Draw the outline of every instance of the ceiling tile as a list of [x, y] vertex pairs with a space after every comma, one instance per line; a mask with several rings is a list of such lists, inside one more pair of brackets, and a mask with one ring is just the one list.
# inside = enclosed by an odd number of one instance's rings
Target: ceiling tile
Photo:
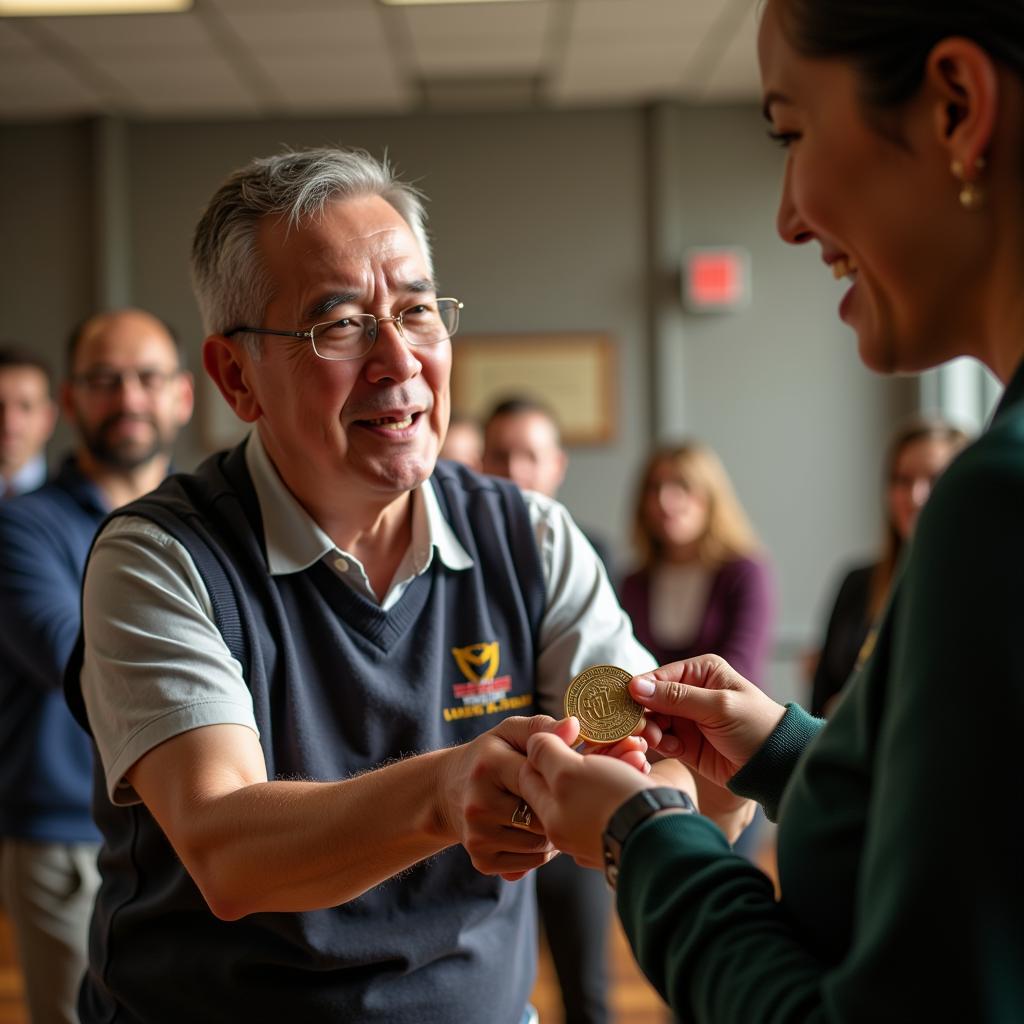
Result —
[[570, 38], [583, 40], [591, 36], [638, 32], [643, 34], [659, 36], [668, 33], [677, 33], [682, 37], [691, 32], [707, 30], [716, 20], [724, 0], [705, 0], [698, 2], [691, 0], [589, 0], [589, 2], [578, 2], [573, 5], [570, 26]]
[[175, 98], [190, 102], [207, 98], [212, 106], [224, 101], [235, 103], [248, 98], [248, 92], [224, 61], [213, 59], [196, 59], [190, 62], [187, 75], [182, 75], [179, 61], [166, 58], [155, 59], [138, 56], [126, 56], [108, 60], [105, 65], [106, 72], [124, 88], [133, 101], [145, 106], [173, 104]]
[[762, 93], [757, 55], [758, 10], [752, 7], [722, 53], [721, 57], [709, 71], [703, 81], [694, 83], [698, 98], [714, 101], [733, 101], [745, 99], [760, 101]]
[[436, 8], [401, 8], [409, 31], [416, 70], [425, 77], [495, 76], [533, 76], [539, 71], [545, 58], [548, 39], [550, 4], [546, 3], [506, 3], [465, 7], [458, 5]]
[[368, 50], [386, 51], [388, 44], [380, 14], [374, 9], [299, 11], [279, 9], [273, 11], [227, 10], [223, 16], [241, 40], [256, 51], [265, 52], [270, 49], [280, 53], [334, 50], [338, 60], [346, 59], [346, 52], [360, 54]]
[[323, 108], [335, 107], [339, 109], [376, 108], [382, 104], [405, 103], [412, 99], [404, 79], [388, 62], [363, 58], [356, 64], [344, 66], [326, 61], [311, 61], [299, 56], [274, 57], [259, 64], [279, 93], [289, 103], [318, 101]]
[[101, 100], [92, 90], [55, 60], [45, 55], [33, 55], [29, 57], [6, 55], [0, 66], [0, 116], [33, 114], [47, 115], [56, 114], [75, 114], [100, 109]]
[[179, 14], [115, 15], [87, 17], [66, 17], [38, 19], [39, 26], [46, 32], [86, 53], [100, 55], [125, 51], [149, 51], [186, 50], [205, 45], [209, 37], [200, 18], [192, 13]]
[[479, 45], [460, 45], [456, 42], [450, 41], [416, 48], [416, 67], [426, 77], [457, 77], [461, 75], [491, 75], [499, 77], [511, 74], [533, 75], [540, 71], [543, 63], [542, 47], [533, 40], [518, 38], [512, 38]]
[[32, 40], [12, 26], [9, 21], [0, 20], [0, 51], [5, 57], [9, 54], [36, 54], [36, 47]]
[[420, 6], [392, 8], [393, 12], [403, 17], [414, 40], [475, 40], [523, 36], [542, 40], [547, 29], [551, 8], [550, 0], [544, 2], [512, 2], [472, 5], [454, 4], [436, 7]]
[[368, 90], [365, 85], [353, 86], [340, 83], [329, 85], [317, 83], [315, 88], [305, 89], [300, 85], [293, 88], [282, 87], [281, 91], [284, 102], [291, 111], [307, 113], [311, 112], [357, 114], [385, 111], [392, 112], [411, 109], [418, 99], [403, 84], [383, 82]]
[[684, 72], [690, 61], [699, 48], [699, 42], [693, 37], [684, 45], [677, 45], [663, 38], [646, 46], [637, 46], [625, 41], [620, 46], [610, 46], [604, 43], [571, 51], [556, 69], [548, 84], [547, 94], [558, 100], [567, 99], [582, 90], [588, 96], [593, 95], [593, 85], [601, 85], [600, 95], [614, 95], [616, 83], [622, 83], [627, 99], [635, 96], [637, 83], [648, 80], [647, 95], [681, 95], [684, 91]]

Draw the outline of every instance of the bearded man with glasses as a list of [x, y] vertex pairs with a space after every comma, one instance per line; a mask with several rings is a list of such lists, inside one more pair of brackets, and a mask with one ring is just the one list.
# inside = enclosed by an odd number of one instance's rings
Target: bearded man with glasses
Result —
[[95, 531], [111, 510], [155, 488], [166, 476], [175, 439], [192, 412], [192, 377], [181, 369], [179, 347], [171, 329], [149, 312], [127, 309], [94, 315], [73, 331], [68, 346], [68, 374], [60, 393], [61, 410], [77, 441], [55, 476], [40, 489], [0, 504], [0, 900], [13, 924], [30, 1017], [33, 1022], [75, 1022], [79, 984], [85, 969], [89, 920], [99, 879], [96, 860], [100, 836], [91, 817], [92, 753], [87, 739], [69, 713], [62, 692], [63, 671], [79, 630], [82, 574]]
[[[554, 727], [564, 689], [575, 672], [608, 661], [637, 672], [653, 665], [618, 605], [599, 561], [560, 504], [437, 458], [449, 419], [449, 376], [461, 302], [437, 292], [419, 195], [365, 153], [323, 148], [260, 159], [229, 177], [210, 202], [194, 234], [193, 277], [206, 329], [203, 365], [235, 413], [254, 427], [242, 446], [209, 459], [194, 476], [177, 478], [106, 525], [93, 551], [84, 588], [84, 656], [71, 664], [68, 697], [93, 734], [100, 758], [95, 807], [104, 840], [104, 876], [92, 929], [91, 963], [80, 1001], [81, 1021], [270, 1020], [517, 1024], [526, 1018], [537, 950], [530, 872], [556, 853], [521, 801], [516, 778], [530, 734]], [[643, 770], [645, 743], [630, 737], [614, 753]]]

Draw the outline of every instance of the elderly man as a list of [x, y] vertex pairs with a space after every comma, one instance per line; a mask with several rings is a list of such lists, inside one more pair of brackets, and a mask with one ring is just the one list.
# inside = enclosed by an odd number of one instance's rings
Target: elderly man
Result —
[[[592, 662], [615, 662], [633, 671], [649, 665], [593, 554], [561, 507], [449, 463], [436, 464], [449, 415], [450, 340], [461, 303], [436, 293], [419, 199], [384, 167], [357, 151], [313, 150], [258, 160], [231, 176], [212, 199], [197, 228], [193, 250], [194, 280], [206, 328], [204, 365], [237, 416], [255, 426], [248, 439], [110, 521], [94, 548], [84, 587], [84, 662], [68, 675], [69, 698], [83, 703], [102, 761], [95, 808], [104, 837], [103, 872], [80, 1011], [83, 1021], [269, 1020], [516, 1024], [525, 1017], [535, 962], [532, 884], [515, 881], [554, 855], [536, 820], [523, 829], [517, 775], [528, 735], [554, 723], [532, 711], [557, 708], [569, 677]], [[642, 741], [624, 744], [624, 759], [641, 757]]]
[[31, 491], [43, 484], [46, 478], [45, 447], [53, 432], [56, 420], [56, 408], [50, 393], [50, 371], [44, 362], [32, 352], [12, 344], [2, 344], [0, 348], [0, 500]]
[[79, 631], [81, 576], [96, 528], [111, 509], [153, 489], [166, 476], [172, 444], [192, 410], [192, 378], [181, 370], [177, 344], [165, 324], [140, 310], [124, 310], [93, 316], [73, 333], [68, 350], [68, 379], [61, 389], [61, 408], [78, 441], [57, 475], [39, 490], [0, 505], [0, 899], [12, 918], [32, 1024], [74, 1021], [79, 984], [85, 968], [88, 925], [98, 881], [96, 854], [100, 837], [91, 819], [92, 756], [89, 743], [68, 712], [61, 689], [64, 667]]

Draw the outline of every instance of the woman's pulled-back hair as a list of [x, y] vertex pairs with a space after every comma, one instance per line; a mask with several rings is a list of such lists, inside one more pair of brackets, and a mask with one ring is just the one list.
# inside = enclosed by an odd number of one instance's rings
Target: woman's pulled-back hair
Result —
[[860, 71], [868, 104], [880, 108], [894, 108], [913, 97], [921, 84], [927, 55], [940, 40], [953, 36], [970, 38], [993, 57], [1024, 76], [1024, 0], [778, 0], [783, 30], [793, 48], [810, 58], [840, 58], [850, 60]]

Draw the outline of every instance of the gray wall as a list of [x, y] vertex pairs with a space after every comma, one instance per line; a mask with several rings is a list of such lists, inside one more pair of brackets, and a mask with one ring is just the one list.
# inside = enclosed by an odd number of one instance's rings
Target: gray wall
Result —
[[[798, 641], [805, 635], [809, 614], [820, 605], [839, 565], [851, 556], [870, 554], [880, 539], [880, 455], [894, 421], [913, 410], [917, 392], [909, 380], [875, 376], [860, 365], [854, 333], [837, 319], [837, 306], [847, 283], [835, 283], [815, 244], [794, 247], [783, 244], [776, 233], [774, 217], [783, 164], [783, 152], [767, 142], [760, 111], [748, 106], [733, 108], [673, 108], [663, 122], [672, 147], [662, 169], [672, 183], [676, 199], [667, 252], [677, 254], [692, 246], [719, 244], [744, 246], [751, 253], [752, 301], [747, 308], [725, 315], [677, 315], [677, 327], [668, 341], [681, 347], [681, 371], [671, 385], [680, 396], [684, 430], [704, 438], [719, 452], [734, 479], [741, 498], [776, 561], [781, 593], [781, 636]], [[667, 423], [662, 433], [678, 433], [679, 424]]]
[[[774, 559], [780, 583], [782, 655], [776, 674], [784, 695], [795, 687], [794, 651], [814, 636], [841, 563], [872, 551], [880, 527], [879, 460], [886, 433], [916, 399], [911, 384], [874, 378], [858, 364], [854, 337], [835, 317], [840, 288], [831, 281], [814, 245], [794, 251], [776, 239], [773, 220], [783, 154], [766, 142], [759, 113], [752, 107], [692, 108], [667, 105], [648, 111], [539, 112], [334, 121], [149, 123], [0, 126], [0, 223], [3, 232], [0, 334], [30, 340], [57, 359], [67, 328], [119, 285], [136, 302], [175, 322], [196, 367], [202, 334], [186, 274], [190, 233], [205, 201], [224, 174], [253, 156], [292, 146], [337, 142], [384, 151], [428, 193], [438, 279], [466, 302], [465, 332], [606, 330], [617, 340], [618, 435], [610, 447], [574, 451], [563, 498], [586, 524], [606, 533], [628, 563], [628, 506], [638, 466], [651, 442], [692, 433], [718, 449]], [[752, 254], [753, 302], [743, 311], [713, 318], [685, 315], [679, 304], [679, 258], [686, 246], [743, 244]], [[113, 165], [126, 183], [118, 211], [99, 198], [94, 169]], [[202, 411], [178, 453], [180, 465], [191, 465], [204, 451]]]

